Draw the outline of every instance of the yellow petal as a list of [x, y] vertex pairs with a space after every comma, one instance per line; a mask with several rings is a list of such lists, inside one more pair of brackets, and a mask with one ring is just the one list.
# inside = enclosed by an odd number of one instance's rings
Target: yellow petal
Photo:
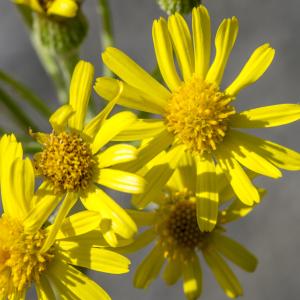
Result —
[[122, 144], [117, 144], [119, 145], [114, 145], [106, 149], [106, 150], [95, 156], [97, 162], [97, 166], [100, 168], [104, 168], [112, 166], [117, 164], [120, 163], [128, 162], [133, 160], [136, 159], [137, 155], [137, 150], [134, 146], [130, 145]]
[[[67, 218], [65, 218], [58, 231], [55, 238], [56, 240], [69, 238], [75, 236], [84, 234], [97, 228], [99, 228], [99, 226], [101, 218], [99, 213], [98, 212], [90, 211], [83, 211], [78, 213], [74, 214]], [[48, 233], [52, 231], [54, 225], [51, 225], [46, 228], [46, 230]]]
[[217, 157], [218, 162], [226, 176], [232, 187], [239, 199], [245, 204], [250, 206], [254, 204], [254, 202], [259, 202], [260, 200], [259, 194], [257, 190], [250, 180], [246, 173], [237, 161], [228, 154], [223, 151], [220, 156], [220, 152]]
[[197, 219], [199, 227], [202, 232], [209, 232], [213, 230], [216, 225], [217, 221], [219, 204], [219, 195], [217, 189], [217, 179], [215, 167], [215, 164], [211, 156], [202, 159], [197, 156], [197, 182], [196, 186], [197, 206]]
[[167, 262], [166, 266], [163, 273], [163, 278], [165, 282], [169, 285], [173, 285], [174, 284], [178, 281], [182, 274], [182, 270], [180, 260], [176, 259], [169, 259]]
[[53, 195], [54, 195], [53, 188], [50, 182], [46, 181], [43, 181], [35, 192], [32, 199], [33, 206], [37, 205], [40, 201], [44, 200], [44, 197], [46, 197], [52, 194]]
[[232, 271], [226, 263], [218, 253], [211, 249], [205, 248], [203, 252], [204, 257], [208, 265], [213, 273], [215, 278], [225, 293], [229, 298], [235, 298], [242, 295], [243, 291], [241, 286], [238, 280]]
[[30, 210], [33, 206], [32, 200], [34, 189], [35, 180], [33, 167], [29, 157], [24, 160], [18, 157], [12, 164], [10, 169], [8, 173], [6, 174], [7, 178], [7, 183], [9, 182], [11, 186], [5, 185], [3, 186], [4, 194], [9, 193], [10, 195], [10, 201], [14, 201], [16, 209], [14, 212], [14, 217], [22, 220], [26, 218]]
[[134, 286], [137, 288], [146, 288], [150, 285], [153, 280], [157, 278], [163, 265], [164, 261], [163, 251], [160, 247], [159, 245], [156, 245], [146, 257], [138, 267], [134, 276]]
[[188, 300], [192, 300], [196, 299], [201, 296], [202, 288], [202, 272], [198, 257], [194, 254], [192, 259], [182, 266], [183, 276], [183, 285], [184, 293], [186, 297]]
[[206, 8], [202, 5], [194, 8], [192, 12], [192, 16], [193, 38], [194, 44], [195, 66], [195, 72], [201, 79], [205, 78], [208, 70], [210, 61], [211, 43], [211, 30], [210, 17], [208, 12]]
[[[220, 212], [219, 217], [219, 223], [224, 224], [235, 221], [249, 214], [254, 209], [257, 204], [255, 204], [252, 206], [245, 205], [245, 204], [238, 200], [235, 200], [225, 209]], [[262, 189], [259, 189], [260, 198], [262, 199], [266, 193], [266, 190]]]
[[161, 19], [153, 21], [152, 34], [154, 47], [159, 68], [162, 76], [168, 87], [172, 90], [176, 89], [181, 83], [181, 81], [177, 73], [174, 61], [172, 43], [169, 35], [167, 23], [164, 18], [159, 18]]
[[112, 300], [109, 296], [104, 290], [88, 277], [80, 272], [80, 271], [69, 265], [56, 260], [52, 262], [47, 270], [48, 275], [53, 283], [62, 299], [91, 299]]
[[76, 16], [78, 8], [78, 5], [75, 0], [55, 0], [50, 6], [48, 10], [47, 9], [47, 14], [52, 15], [52, 14], [55, 15], [63, 17], [67, 17], [71, 18]]
[[231, 135], [229, 132], [226, 137], [226, 141], [222, 145], [222, 147], [227, 149], [235, 159], [247, 168], [257, 173], [273, 178], [280, 178], [282, 175], [279, 169], [277, 168], [267, 160], [263, 157], [259, 155], [250, 148], [249, 148], [247, 144], [243, 143], [233, 131]]
[[127, 172], [119, 170], [108, 168], [110, 169], [100, 169], [95, 180], [97, 183], [105, 186], [122, 192], [135, 194], [139, 194], [143, 192], [145, 187], [145, 180], [141, 177], [137, 175]]
[[147, 230], [146, 230], [134, 238], [133, 242], [128, 245], [127, 245], [124, 247], [120, 247], [116, 248], [117, 253], [126, 254], [134, 253], [146, 247], [157, 237], [157, 233], [154, 228], [152, 228]]
[[297, 152], [285, 147], [267, 140], [264, 140], [260, 138], [240, 132], [232, 130], [234, 137], [241, 141], [241, 143], [251, 151], [252, 151], [263, 157], [269, 161], [277, 167], [287, 170], [300, 170], [300, 154]]
[[117, 136], [113, 138], [113, 141], [135, 141], [154, 137], [155, 136], [162, 132], [165, 128], [165, 126], [164, 121], [159, 120], [155, 119], [137, 119], [135, 122], [130, 125], [130, 127], [124, 130], [117, 135]]
[[139, 211], [131, 209], [126, 209], [127, 212], [137, 225], [138, 227], [149, 226], [153, 225], [156, 219], [157, 215], [158, 214], [154, 211]]
[[92, 147], [92, 150], [93, 154], [97, 153], [102, 147], [110, 141], [118, 134], [123, 130], [130, 126], [136, 119], [136, 115], [131, 112], [127, 111], [123, 111], [123, 112], [118, 113], [113, 116], [105, 121], [97, 133], [91, 147]]
[[109, 245], [105, 240], [99, 227], [98, 229], [90, 231], [84, 234], [74, 236], [60, 240], [57, 240], [56, 243], [59, 247], [61, 249], [66, 251], [74, 248], [80, 244], [84, 244], [87, 248], [98, 247], [108, 247]]
[[183, 75], [184, 80], [187, 81], [191, 77], [194, 72], [194, 55], [193, 50], [192, 41], [189, 29], [187, 24], [183, 17], [178, 13], [169, 17], [168, 22], [168, 27], [173, 43], [174, 48], [179, 65]]
[[[154, 98], [152, 94], [146, 94], [144, 91], [134, 87], [124, 82], [123, 91], [118, 100], [118, 104], [130, 108], [151, 113], [160, 114], [164, 114], [164, 107], [157, 102], [157, 97]], [[111, 102], [115, 97], [118, 91], [119, 87], [118, 80], [111, 78], [105, 77], [101, 77], [96, 79], [96, 83], [94, 87], [97, 94], [106, 100]]]
[[92, 64], [84, 61], [79, 61], [74, 69], [71, 81], [70, 88], [69, 105], [73, 108], [74, 114], [70, 118], [68, 123], [70, 128], [72, 128], [81, 131], [83, 128], [89, 101], [90, 99], [94, 74], [94, 68]]
[[58, 232], [65, 218], [76, 202], [78, 197], [76, 193], [67, 193], [63, 202], [60, 207], [56, 216], [55, 219], [54, 223], [52, 227], [49, 231], [46, 239], [40, 251], [43, 253], [49, 250], [49, 249], [53, 244], [55, 240], [57, 232]]
[[175, 192], [177, 191], [181, 191], [186, 188], [190, 191], [196, 191], [196, 182], [195, 180], [191, 180], [191, 176], [196, 173], [196, 166], [195, 162], [194, 157], [190, 152], [185, 152], [182, 156], [174, 173], [170, 179], [167, 184], [168, 188], [169, 188]]
[[213, 235], [212, 242], [214, 247], [218, 251], [224, 256], [238, 266], [244, 270], [248, 272], [254, 272], [257, 266], [258, 262], [256, 257], [244, 247], [235, 241], [223, 235], [215, 233]]
[[45, 276], [47, 275], [43, 275], [39, 277], [39, 282], [35, 282], [35, 284], [37, 295], [39, 300], [42, 300], [55, 299], [55, 295], [53, 290], [50, 284], [49, 279]]
[[157, 197], [160, 193], [163, 187], [164, 187], [176, 168], [180, 159], [183, 154], [184, 148], [181, 144], [180, 146], [175, 147], [168, 152], [165, 158], [158, 163], [150, 169], [144, 177], [147, 183], [147, 184], [143, 193], [144, 194], [133, 196], [132, 201], [133, 205], [140, 209], [146, 207], [150, 202], [155, 201]]
[[234, 17], [232, 18], [223, 20], [217, 32], [215, 40], [216, 53], [214, 61], [208, 72], [206, 79], [209, 82], [214, 82], [219, 85], [221, 83], [222, 79], [228, 59], [235, 42], [238, 32], [238, 20]]
[[263, 107], [261, 107], [245, 111], [242, 112], [233, 116], [230, 121], [230, 126], [238, 128], [259, 128], [280, 126], [294, 122], [300, 119], [300, 104], [279, 104]]
[[117, 247], [118, 245], [118, 240], [116, 234], [112, 229], [111, 226], [111, 220], [103, 219], [101, 222], [100, 227], [102, 234], [107, 243], [112, 247]]
[[87, 209], [99, 212], [103, 219], [111, 220], [111, 223], [109, 229], [111, 229], [115, 232], [122, 237], [127, 239], [131, 238], [137, 231], [136, 225], [132, 219], [121, 206], [120, 206], [109, 196], [105, 192], [98, 188], [95, 188], [95, 190], [89, 192], [85, 197], [81, 196], [82, 202]]
[[32, 209], [27, 216], [23, 223], [24, 226], [26, 231], [34, 233], [40, 229], [48, 219], [61, 200], [61, 196], [53, 194], [45, 194], [41, 199]]
[[129, 270], [130, 261], [124, 256], [120, 254], [113, 251], [94, 247], [92, 248], [85, 247], [85, 244], [75, 246], [73, 249], [66, 251], [58, 249], [58, 258], [63, 261], [69, 264], [78, 266], [101, 272], [112, 274], [120, 274], [127, 273]]
[[57, 132], [63, 131], [66, 128], [69, 118], [75, 113], [73, 109], [70, 105], [63, 105], [52, 114], [49, 120], [50, 123], [53, 129]]
[[[26, 161], [27, 163], [20, 158], [16, 158], [10, 165], [7, 170], [2, 173], [2, 181], [1, 179], [2, 190], [1, 190], [5, 212], [10, 216], [16, 218], [20, 220], [24, 220], [28, 214], [30, 209], [32, 205], [31, 201], [33, 192], [33, 186], [34, 182], [32, 165], [28, 158]], [[26, 177], [28, 172], [28, 182]], [[27, 182], [29, 186], [26, 186]]]
[[275, 54], [275, 49], [271, 48], [269, 44], [264, 44], [255, 50], [243, 68], [240, 73], [231, 85], [226, 89], [226, 93], [231, 95], [236, 96], [240, 90], [244, 88], [258, 80], [265, 72], [268, 68], [272, 62]]
[[2, 135], [0, 142], [0, 173], [1, 187], [2, 203], [4, 212], [10, 216], [14, 216], [14, 213], [18, 213], [18, 209], [15, 204], [17, 203], [11, 199], [11, 189], [16, 187], [12, 187], [12, 183], [10, 179], [11, 177], [11, 167], [13, 162], [17, 159], [22, 159], [23, 155], [23, 150], [21, 144], [17, 142], [15, 137], [12, 133], [12, 135]]
[[161, 108], [161, 112], [164, 108], [166, 103], [170, 96], [170, 92], [157, 81], [142, 68], [131, 59], [125, 54], [121, 51], [115, 48], [110, 47], [102, 54], [102, 58], [107, 67], [111, 70], [123, 80], [133, 87], [143, 92], [153, 99], [151, 100], [156, 103], [157, 106]]
[[142, 144], [142, 145], [138, 150], [137, 159], [131, 162], [123, 164], [120, 166], [123, 170], [127, 170], [133, 172], [135, 172], [139, 170], [144, 167], [150, 161], [160, 153], [169, 147], [172, 142], [174, 138], [167, 130], [163, 130], [163, 131], [152, 139]]

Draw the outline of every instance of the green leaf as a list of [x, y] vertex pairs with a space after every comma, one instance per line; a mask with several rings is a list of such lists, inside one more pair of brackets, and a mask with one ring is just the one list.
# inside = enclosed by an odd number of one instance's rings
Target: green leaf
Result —
[[10, 95], [7, 94], [4, 90], [0, 88], [0, 103], [2, 102], [10, 111], [18, 122], [21, 128], [30, 128], [34, 131], [38, 131], [38, 127], [32, 122], [21, 107], [19, 107], [17, 103], [12, 99]]
[[0, 80], [7, 84], [9, 86], [20, 96], [29, 104], [42, 114], [44, 116], [48, 118], [49, 118], [51, 112], [50, 110], [42, 99], [41, 99], [36, 95], [28, 88], [19, 82], [14, 79], [10, 76], [4, 72], [0, 70]]

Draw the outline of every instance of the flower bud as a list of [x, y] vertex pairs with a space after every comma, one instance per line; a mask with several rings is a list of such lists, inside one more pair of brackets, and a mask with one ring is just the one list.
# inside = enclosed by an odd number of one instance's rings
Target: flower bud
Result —
[[168, 15], [173, 14], [176, 12], [183, 13], [181, 14], [186, 14], [192, 11], [193, 7], [200, 5], [198, 4], [201, 4], [201, 0], [157, 0], [157, 2], [163, 11], [164, 10]]
[[46, 17], [42, 15], [36, 15], [35, 22], [35, 29], [38, 33], [40, 38], [41, 43], [48, 48], [52, 49], [56, 52], [65, 53], [73, 49], [78, 48], [87, 34], [88, 26], [87, 22], [84, 16], [80, 11], [76, 16], [72, 18], [53, 18]]

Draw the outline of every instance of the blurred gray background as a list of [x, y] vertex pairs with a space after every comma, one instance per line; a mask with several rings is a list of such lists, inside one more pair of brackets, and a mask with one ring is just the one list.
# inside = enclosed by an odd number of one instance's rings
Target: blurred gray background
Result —
[[[221, 19], [234, 15], [238, 17], [240, 22], [240, 33], [225, 74], [224, 87], [234, 78], [251, 52], [262, 43], [269, 42], [276, 50], [276, 57], [271, 67], [261, 79], [254, 85], [241, 92], [239, 96], [239, 108], [247, 108], [286, 102], [294, 103], [299, 102], [300, 88], [300, 40], [299, 36], [300, 20], [299, 16], [300, 6], [299, 0], [208, 0], [204, 1], [211, 14], [214, 33]], [[247, 218], [230, 226], [229, 234], [255, 253], [259, 259], [259, 265], [255, 274], [248, 274], [234, 268], [244, 287], [245, 300], [286, 299], [295, 300], [300, 299], [300, 260], [299, 256], [300, 242], [300, 200], [299, 194], [300, 172], [286, 172], [283, 179], [275, 181], [263, 179], [258, 182], [270, 191], [261, 205]], [[21, 20], [13, 4], [9, 1], [2, 0], [0, 6], [0, 67], [33, 89], [42, 97], [48, 100], [52, 109], [57, 107], [53, 85], [43, 70], [32, 48]], [[163, 15], [154, 0], [110, 0], [113, 12], [116, 46], [126, 52], [149, 71], [155, 67], [155, 61], [151, 36], [151, 27], [153, 19]], [[122, 276], [108, 276], [101, 274], [95, 275], [95, 279], [106, 289], [115, 300], [145, 299], [168, 299], [177, 300], [184, 299], [180, 281], [175, 287], [165, 287], [162, 281], [158, 280], [146, 291], [134, 289], [132, 285], [133, 271], [145, 252], [132, 257], [132, 272]], [[100, 23], [96, 13], [94, 0], [87, 0], [83, 6], [90, 21], [90, 30], [89, 35], [82, 49], [81, 57], [94, 63], [96, 67], [96, 75], [101, 75], [100, 45], [98, 37]], [[289, 147], [300, 151], [299, 124], [292, 125], [260, 131], [260, 135]], [[210, 272], [204, 266], [204, 283], [202, 299], [213, 300], [225, 299], [226, 297], [217, 285]], [[14, 129], [14, 125], [4, 107], [0, 105], [0, 125], [5, 124], [6, 128]], [[46, 122], [43, 126], [47, 128]]]

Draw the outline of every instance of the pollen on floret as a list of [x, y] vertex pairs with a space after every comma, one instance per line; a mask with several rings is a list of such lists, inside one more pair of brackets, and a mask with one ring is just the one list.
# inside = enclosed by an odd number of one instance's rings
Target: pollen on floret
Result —
[[226, 134], [228, 127], [229, 116], [235, 114], [235, 110], [230, 104], [233, 98], [225, 93], [220, 91], [219, 87], [215, 84], [206, 82], [194, 75], [190, 80], [174, 91], [167, 105], [165, 112], [165, 120], [168, 130], [174, 134], [179, 141], [186, 145], [188, 149], [194, 153], [201, 154], [205, 152], [211, 152], [217, 149], [217, 145], [222, 142]]
[[89, 143], [88, 143], [77, 133], [62, 132], [57, 135], [55, 132], [50, 134], [48, 139], [44, 143], [43, 151], [37, 154], [34, 159], [34, 164], [38, 174], [42, 176], [54, 186], [54, 190], [58, 193], [60, 192], [85, 190], [90, 184], [92, 177], [95, 163]]
[[165, 202], [166, 204], [161, 207], [159, 212], [161, 215], [161, 222], [157, 223], [156, 229], [160, 237], [159, 241], [164, 251], [164, 254], [166, 258], [174, 259], [179, 258], [185, 261], [191, 258], [195, 250], [203, 246], [208, 233], [201, 232], [198, 225], [197, 221], [195, 197], [191, 192], [184, 190], [184, 191], [171, 194], [166, 196]]
[[32, 282], [39, 282], [40, 276], [46, 269], [48, 264], [54, 257], [53, 250], [51, 247], [45, 254], [40, 252], [47, 235], [41, 230], [35, 233], [26, 233], [21, 223], [3, 214], [0, 220], [0, 232], [5, 233], [0, 235], [0, 298], [9, 298], [11, 294], [15, 291], [21, 292], [28, 287], [29, 287]]

